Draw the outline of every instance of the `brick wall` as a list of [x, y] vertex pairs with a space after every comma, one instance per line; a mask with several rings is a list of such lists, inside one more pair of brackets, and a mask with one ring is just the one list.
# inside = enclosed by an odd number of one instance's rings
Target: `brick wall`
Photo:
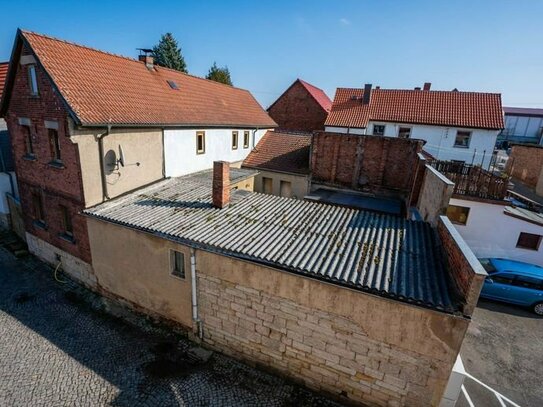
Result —
[[376, 406], [434, 406], [439, 404], [468, 323], [465, 319], [408, 305], [252, 264], [198, 251], [197, 260], [199, 316], [203, 324], [204, 341], [213, 348], [238, 358], [270, 368], [299, 381], [314, 389], [332, 394], [342, 400], [348, 400]]
[[[13, 154], [20, 193], [26, 230], [33, 235], [38, 237], [85, 261], [90, 263], [90, 253], [85, 221], [79, 213], [84, 204], [78, 149], [69, 139], [68, 114], [63, 103], [46, 74], [38, 64], [36, 68], [39, 96], [30, 95], [27, 66], [18, 65], [11, 97], [6, 116], [6, 120], [11, 137]], [[51, 165], [52, 155], [50, 143], [45, 121], [57, 122], [61, 156], [63, 167]], [[46, 228], [36, 227], [33, 222], [32, 192], [37, 192], [42, 196]], [[75, 242], [69, 242], [61, 238], [64, 227], [59, 206], [61, 204], [66, 206], [73, 217], [73, 225]], [[20, 118], [29, 119], [35, 160], [25, 157], [25, 130], [19, 123]], [[32, 55], [28, 49], [23, 48], [22, 55]]]
[[360, 135], [350, 135], [326, 132], [316, 132], [313, 137], [312, 154], [312, 180], [315, 182], [361, 190], [373, 193], [381, 193], [385, 191], [394, 191], [406, 197], [410, 195], [414, 183], [418, 161], [418, 154], [422, 149], [422, 141], [416, 140]]
[[510, 158], [507, 163], [507, 170], [513, 178], [518, 179], [531, 188], [536, 188], [539, 181], [539, 177], [543, 174], [543, 147], [531, 146], [524, 146], [516, 145], [512, 147]]
[[305, 131], [322, 130], [328, 113], [318, 104], [301, 83], [296, 82], [268, 109], [268, 113], [274, 120], [278, 124], [280, 129], [290, 130]]
[[463, 311], [464, 315], [471, 316], [476, 306], [483, 283], [487, 274], [478, 260], [449, 220], [446, 216], [441, 216], [436, 227], [443, 247], [451, 279], [464, 304]]

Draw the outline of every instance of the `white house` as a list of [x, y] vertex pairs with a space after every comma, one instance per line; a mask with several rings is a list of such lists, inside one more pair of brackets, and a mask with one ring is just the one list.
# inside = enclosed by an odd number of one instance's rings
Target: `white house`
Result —
[[[243, 161], [260, 140], [266, 132], [267, 128], [231, 128], [227, 127], [219, 128], [204, 128], [178, 129], [164, 129], [165, 176], [169, 177], [180, 176], [207, 169], [212, 168], [214, 161], [221, 160], [230, 162], [234, 166], [240, 166]], [[267, 127], [272, 127], [270, 122]]]
[[372, 89], [372, 85], [366, 85], [364, 89], [350, 88], [338, 88], [329, 114], [325, 123], [325, 131], [353, 134], [370, 134], [391, 137], [417, 138], [427, 141], [424, 150], [439, 160], [456, 160], [468, 163], [482, 164], [486, 167], [490, 162], [499, 132], [504, 127], [503, 114], [500, 94], [451, 91], [430, 91], [430, 84], [426, 83], [423, 89], [418, 88], [414, 90]]
[[464, 199], [452, 198], [449, 203], [447, 215], [455, 225], [460, 234], [478, 258], [491, 257], [500, 257], [522, 261], [543, 266], [543, 215], [527, 210], [510, 206], [506, 201], [493, 203]]

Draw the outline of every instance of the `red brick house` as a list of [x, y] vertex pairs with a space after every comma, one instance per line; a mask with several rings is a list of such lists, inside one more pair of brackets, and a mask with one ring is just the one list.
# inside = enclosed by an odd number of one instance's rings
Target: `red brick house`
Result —
[[96, 282], [93, 277], [86, 221], [80, 212], [84, 209], [163, 179], [167, 170], [164, 142], [166, 133], [178, 131], [200, 162], [213, 160], [205, 149], [205, 132], [210, 133], [207, 150], [213, 150], [213, 143], [219, 141], [229, 146], [234, 133], [246, 135], [246, 153], [250, 152], [251, 134], [255, 145], [267, 129], [277, 126], [249, 92], [154, 65], [152, 57], [142, 55], [138, 61], [38, 34], [19, 30], [16, 37], [0, 107], [0, 117], [5, 117], [10, 134], [28, 246], [32, 253], [54, 265], [61, 262], [63, 270], [92, 287]]
[[324, 123], [331, 108], [332, 102], [324, 91], [298, 78], [267, 110], [269, 114], [278, 124], [280, 129], [294, 131], [303, 131], [310, 132], [324, 129]]

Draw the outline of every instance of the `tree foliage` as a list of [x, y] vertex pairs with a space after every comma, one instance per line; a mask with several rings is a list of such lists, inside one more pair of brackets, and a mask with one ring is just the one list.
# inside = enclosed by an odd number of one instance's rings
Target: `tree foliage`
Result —
[[181, 53], [181, 48], [179, 47], [177, 42], [171, 33], [165, 33], [161, 38], [158, 44], [153, 49], [156, 64], [186, 73], [188, 72], [185, 61]]
[[217, 66], [215, 61], [209, 70], [206, 79], [212, 80], [218, 82], [232, 86], [233, 85], [228, 67], [227, 66], [221, 67]]

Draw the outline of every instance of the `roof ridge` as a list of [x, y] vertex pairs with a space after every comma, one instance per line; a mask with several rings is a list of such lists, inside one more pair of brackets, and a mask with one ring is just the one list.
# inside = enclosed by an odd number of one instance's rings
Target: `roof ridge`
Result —
[[[496, 95], [502, 95], [498, 92], [491, 92], [469, 91], [464, 91], [456, 90], [458, 91], [448, 90], [430, 90], [426, 91], [421, 89], [412, 89], [390, 88], [376, 88], [372, 88], [372, 92], [388, 92], [392, 91], [407, 92], [418, 92], [426, 94], [429, 93], [446, 93], [446, 94], [450, 93], [473, 94]], [[364, 91], [364, 88], [342, 87], [338, 87], [335, 91], [339, 90]]]
[[[85, 45], [44, 34], [39, 33], [27, 30], [20, 30], [24, 34], [29, 34], [37, 36], [51, 40], [64, 43], [70, 45], [77, 46], [77, 47], [108, 55], [127, 60], [133, 62], [137, 63], [141, 63], [140, 61], [134, 58], [114, 53]], [[172, 71], [176, 73], [181, 74], [198, 79], [215, 83], [223, 86], [227, 86], [231, 88], [249, 92], [249, 90], [231, 85], [224, 84], [216, 81], [210, 80], [206, 78], [192, 74], [166, 67], [156, 64], [154, 69], [158, 68], [167, 70]]]
[[304, 80], [300, 78], [297, 79], [304, 84], [305, 84], [321, 91], [324, 92], [324, 90]]

